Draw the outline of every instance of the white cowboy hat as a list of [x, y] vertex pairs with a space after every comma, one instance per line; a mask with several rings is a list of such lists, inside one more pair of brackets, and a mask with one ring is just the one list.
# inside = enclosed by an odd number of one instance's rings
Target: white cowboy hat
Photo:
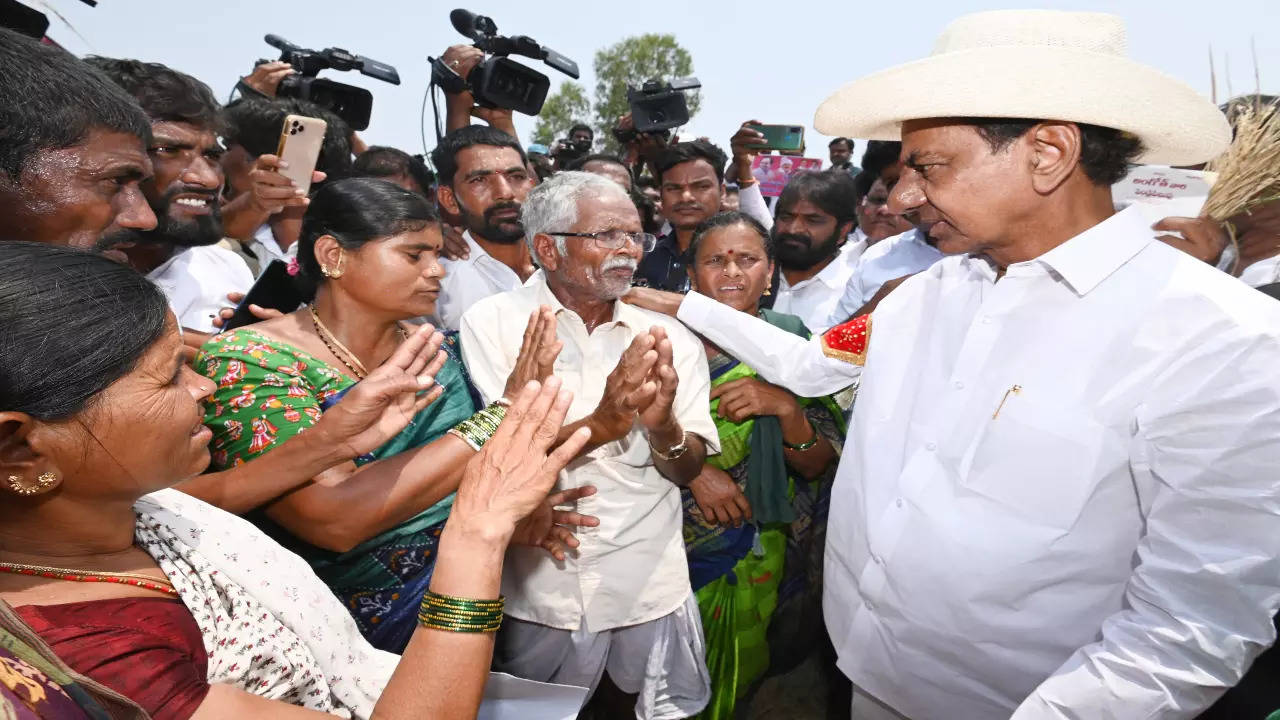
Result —
[[822, 134], [898, 141], [902, 121], [946, 117], [988, 117], [1060, 120], [1091, 124], [1130, 132], [1142, 140], [1146, 150], [1139, 161], [1152, 164], [1193, 165], [1213, 159], [1225, 149], [1232, 138], [1229, 125], [1217, 107], [1186, 84], [1125, 57], [1126, 31], [1122, 19], [1110, 14], [1040, 10], [1007, 10], [970, 14], [957, 19], [944, 30], [929, 57], [884, 70], [846, 84], [818, 107], [814, 125]]

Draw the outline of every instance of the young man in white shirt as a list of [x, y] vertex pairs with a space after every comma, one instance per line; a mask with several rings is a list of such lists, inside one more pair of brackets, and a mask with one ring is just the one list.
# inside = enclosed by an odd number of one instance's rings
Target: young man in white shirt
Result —
[[534, 269], [524, 238], [520, 217], [521, 206], [536, 180], [528, 169], [525, 154], [518, 140], [504, 132], [488, 126], [474, 125], [454, 130], [445, 136], [431, 155], [437, 172], [437, 194], [440, 205], [450, 215], [461, 217], [466, 228], [463, 236], [469, 251], [464, 258], [443, 261], [446, 271], [436, 312], [436, 325], [442, 329], [457, 330], [463, 314], [477, 302], [492, 295], [518, 288]]
[[107, 236], [105, 243], [133, 242], [125, 251], [131, 265], [158, 285], [165, 293], [181, 327], [203, 333], [214, 332], [213, 318], [228, 304], [227, 293], [245, 293], [253, 285], [253, 277], [246, 263], [235, 253], [216, 244], [222, 239], [221, 194], [224, 178], [219, 162], [224, 151], [218, 136], [222, 128], [221, 107], [205, 83], [160, 64], [130, 60], [93, 57], [86, 60], [136, 99], [150, 118], [152, 139], [148, 152], [155, 174], [141, 186], [158, 222], [152, 230], [132, 230]]
[[842, 251], [855, 224], [855, 187], [853, 178], [842, 169], [799, 174], [789, 182], [778, 199], [776, 217], [770, 233], [780, 271], [778, 286], [774, 288], [774, 311], [798, 316], [812, 332], [823, 332], [829, 327], [828, 322], [858, 266], [861, 253]]
[[[859, 396], [833, 493], [826, 559], [824, 615], [843, 670], [855, 684], [855, 718], [1192, 718], [1238, 680], [1255, 656], [1276, 639], [1272, 619], [1280, 600], [1280, 381], [1280, 305], [1193, 257], [1161, 242], [1137, 210], [1114, 213], [1109, 186], [1135, 161], [1188, 166], [1212, 159], [1229, 143], [1230, 131], [1216, 107], [1179, 82], [1124, 57], [1124, 23], [1110, 14], [1004, 10], [965, 16], [948, 27], [931, 57], [848, 84], [820, 107], [815, 123], [829, 134], [902, 139], [906, 168], [892, 195], [895, 210], [913, 213], [947, 258], [909, 280], [866, 315], [806, 343], [695, 294], [684, 298], [678, 317], [772, 381], [803, 395], [823, 394], [860, 378]], [[673, 309], [681, 299], [663, 296], [645, 304]]]
[[544, 307], [553, 310], [560, 349], [553, 371], [574, 394], [566, 433], [584, 424], [594, 431], [589, 451], [561, 473], [560, 488], [594, 485], [598, 493], [578, 502], [576, 510], [599, 518], [599, 526], [580, 536], [576, 554], [559, 563], [542, 551], [510, 550], [503, 582], [508, 617], [498, 638], [494, 667], [521, 677], [596, 688], [605, 672], [635, 707], [614, 708], [607, 717], [633, 716], [646, 720], [689, 717], [702, 709], [710, 694], [699, 611], [691, 591], [684, 549], [679, 489], [697, 477], [706, 456], [719, 451], [718, 436], [709, 411], [709, 373], [701, 342], [677, 321], [616, 301], [627, 289], [643, 251], [653, 244], [627, 194], [613, 181], [590, 173], [568, 171], [555, 175], [530, 192], [522, 217], [531, 249], [541, 268], [519, 289], [480, 300], [461, 320], [461, 342], [470, 374], [485, 401], [497, 399], [515, 362], [530, 313]]

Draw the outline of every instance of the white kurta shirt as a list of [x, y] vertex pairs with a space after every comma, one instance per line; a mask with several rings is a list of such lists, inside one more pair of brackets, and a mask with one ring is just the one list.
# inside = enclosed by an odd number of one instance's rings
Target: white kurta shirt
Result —
[[183, 248], [147, 275], [164, 293], [180, 325], [185, 328], [206, 333], [217, 332], [211, 321], [222, 309], [231, 305], [227, 295], [232, 292], [247, 293], [254, 283], [254, 277], [245, 261], [235, 252], [216, 245]]
[[[1280, 595], [1280, 304], [1155, 238], [1143, 217], [1126, 210], [1032, 261], [1011, 265], [1000, 281], [985, 259], [952, 256], [903, 284], [875, 310], [861, 389], [833, 492], [826, 556], [824, 612], [842, 670], [860, 687], [911, 718], [1190, 718], [1238, 680], [1255, 655], [1274, 640], [1273, 618]], [[691, 293], [679, 318], [767, 378], [802, 395], [819, 395], [849, 383], [861, 369], [823, 356], [818, 338], [808, 343]]]
[[469, 256], [465, 259], [452, 260], [442, 257], [441, 263], [446, 273], [441, 282], [441, 291], [437, 303], [434, 324], [441, 329], [458, 330], [463, 314], [477, 302], [490, 296], [519, 288], [521, 284], [519, 275], [507, 265], [491, 255], [475, 241], [467, 230], [462, 236], [469, 248]]
[[848, 242], [829, 263], [815, 275], [791, 286], [783, 274], [779, 275], [780, 284], [775, 290], [776, 297], [772, 309], [778, 312], [791, 314], [799, 317], [812, 332], [822, 332], [828, 328], [828, 318], [833, 314], [845, 291], [847, 284], [856, 271], [862, 254], [857, 246], [846, 250]]
[[904, 233], [882, 240], [867, 248], [862, 254], [856, 271], [850, 278], [843, 295], [825, 324], [829, 327], [842, 323], [850, 318], [873, 297], [885, 282], [922, 271], [945, 256], [928, 242], [924, 234], [914, 228]]
[[[570, 463], [561, 474], [556, 489], [595, 485], [598, 494], [578, 501], [576, 510], [599, 518], [600, 526], [575, 530], [581, 546], [561, 564], [540, 548], [510, 548], [502, 583], [507, 615], [556, 628], [595, 632], [642, 623], [668, 615], [686, 601], [691, 591], [683, 539], [680, 492], [653, 464], [646, 433], [638, 422], [622, 440], [605, 444]], [[673, 410], [683, 430], [703, 438], [709, 455], [719, 452], [718, 434], [709, 409], [710, 379], [702, 342], [673, 319], [616, 301], [612, 320], [589, 332], [577, 314], [565, 308], [550, 291], [540, 270], [518, 289], [479, 301], [462, 317], [460, 338], [468, 371], [486, 403], [500, 396], [515, 362], [530, 313], [544, 304], [556, 311], [558, 339], [564, 343], [553, 372], [574, 395], [566, 424], [587, 417], [599, 404], [608, 376], [634, 337], [656, 325], [666, 328], [673, 347], [674, 367], [680, 380]]]

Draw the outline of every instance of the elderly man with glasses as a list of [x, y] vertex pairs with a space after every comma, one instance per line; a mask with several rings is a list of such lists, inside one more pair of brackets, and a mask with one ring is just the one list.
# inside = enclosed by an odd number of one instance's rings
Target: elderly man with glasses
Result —
[[529, 332], [542, 335], [541, 372], [554, 373], [574, 395], [563, 437], [584, 425], [592, 430], [591, 450], [561, 473], [560, 488], [594, 485], [599, 492], [578, 502], [577, 511], [599, 517], [599, 526], [580, 535], [576, 553], [562, 561], [512, 548], [503, 580], [508, 620], [498, 638], [496, 668], [526, 678], [596, 688], [606, 670], [615, 689], [609, 718], [631, 713], [640, 718], [687, 717], [701, 710], [710, 696], [700, 619], [690, 586], [682, 536], [680, 487], [696, 477], [707, 454], [719, 452], [717, 430], [709, 414], [709, 368], [699, 339], [673, 319], [621, 303], [643, 253], [654, 248], [655, 237], [643, 232], [640, 217], [625, 191], [610, 179], [583, 172], [561, 172], [531, 191], [520, 216], [532, 256], [540, 268], [521, 288], [478, 301], [462, 318], [460, 333], [467, 367], [486, 402], [498, 400], [518, 356], [527, 322], [534, 313], [543, 318]]

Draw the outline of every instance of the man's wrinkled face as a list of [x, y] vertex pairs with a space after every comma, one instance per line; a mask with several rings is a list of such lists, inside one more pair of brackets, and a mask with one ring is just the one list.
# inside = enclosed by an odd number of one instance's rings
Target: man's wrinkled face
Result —
[[972, 125], [942, 119], [906, 122], [902, 130], [902, 173], [890, 194], [889, 211], [906, 216], [943, 253], [984, 254], [1002, 245], [1007, 234], [1022, 219], [1016, 189], [1027, 186], [1028, 166], [1020, 141], [994, 154], [990, 146]]
[[831, 145], [829, 149], [829, 155], [832, 166], [840, 166], [850, 161], [852, 153], [852, 147], [842, 142]]
[[468, 230], [473, 234], [485, 240], [501, 244], [512, 244], [524, 241], [524, 229], [520, 222], [520, 209], [529, 192], [535, 184], [518, 151], [512, 148], [483, 145], [475, 145], [459, 151], [456, 156], [457, 170], [450, 186], [441, 185], [438, 191], [441, 203], [447, 211], [460, 214]]
[[[602, 247], [597, 239], [586, 237], [562, 237], [564, 254], [555, 259], [555, 268], [549, 272], [549, 285], [563, 287], [575, 295], [601, 300], [615, 300], [630, 289], [633, 275], [643, 255], [643, 247], [635, 243], [628, 242], [617, 248]], [[638, 211], [626, 195], [619, 193], [600, 194], [584, 193], [578, 201], [578, 220], [566, 231], [588, 233], [618, 231], [637, 234], [643, 230]]]
[[668, 221], [677, 229], [690, 230], [719, 211], [722, 200], [723, 186], [711, 164], [705, 159], [699, 158], [677, 164], [662, 173], [660, 188], [663, 212]]
[[[32, 241], [90, 249], [100, 246], [100, 238], [126, 230], [150, 230], [156, 226], [156, 218], [143, 193], [141, 183], [152, 175], [152, 166], [141, 139], [131, 134], [113, 131], [92, 130], [82, 144], [66, 148], [41, 151], [30, 157], [16, 182], [6, 178], [0, 180], [0, 238]], [[111, 256], [124, 261], [123, 253], [112, 251]]]
[[154, 177], [142, 186], [147, 199], [157, 218], [155, 231], [127, 233], [140, 242], [167, 243], [183, 247], [213, 245], [223, 237], [220, 208], [224, 174], [220, 161], [225, 151], [214, 130], [183, 122], [157, 121], [152, 124], [153, 140], [149, 153], [154, 170]]

